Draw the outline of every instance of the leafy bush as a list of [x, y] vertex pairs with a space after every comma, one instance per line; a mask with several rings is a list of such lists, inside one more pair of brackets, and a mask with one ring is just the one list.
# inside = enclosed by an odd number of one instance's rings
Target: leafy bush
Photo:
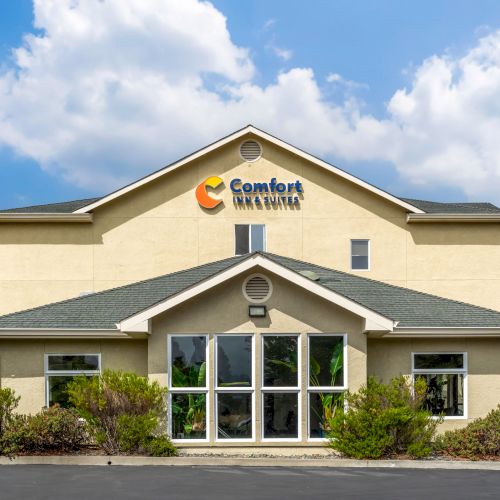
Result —
[[166, 420], [166, 389], [161, 388], [157, 382], [150, 382], [147, 378], [131, 373], [118, 372], [107, 370], [97, 377], [77, 377], [68, 384], [67, 390], [70, 402], [87, 422], [90, 430], [97, 443], [101, 445], [106, 453], [111, 454], [122, 452], [136, 452], [145, 450], [154, 437], [162, 434], [162, 425]]
[[469, 424], [464, 428], [446, 432], [436, 438], [436, 447], [438, 451], [446, 455], [471, 459], [486, 459], [500, 456], [500, 404], [496, 409], [491, 411], [486, 417], [477, 419]]
[[11, 451], [32, 452], [59, 451], [64, 452], [77, 450], [85, 443], [88, 437], [85, 424], [74, 410], [62, 408], [56, 405], [33, 415], [17, 415], [12, 420], [4, 436], [4, 441]]
[[151, 438], [146, 444], [144, 450], [148, 455], [159, 457], [167, 457], [174, 456], [178, 453], [176, 449], [170, 440], [166, 436], [162, 435]]
[[[4, 412], [4, 419], [0, 441], [0, 453], [6, 455], [11, 455], [19, 452], [72, 451], [79, 449], [87, 439], [86, 425], [75, 411], [62, 408], [56, 405], [48, 409], [44, 409], [35, 415], [23, 415]], [[20, 399], [15, 397], [13, 391], [10, 399], [15, 405], [10, 405], [12, 411]]]
[[18, 405], [21, 398], [15, 395], [15, 391], [10, 388], [0, 388], [0, 440], [4, 434], [9, 425], [14, 417], [14, 412]]
[[426, 457], [432, 450], [431, 443], [440, 419], [433, 419], [431, 414], [422, 408], [426, 392], [425, 382], [417, 380], [413, 388], [404, 377], [396, 377], [388, 384], [379, 383], [375, 378], [369, 378], [366, 385], [362, 387], [358, 393], [346, 393], [347, 411], [339, 408], [329, 422], [329, 445], [342, 454], [359, 459], [366, 458], [376, 459], [381, 457], [405, 454], [415, 457]]

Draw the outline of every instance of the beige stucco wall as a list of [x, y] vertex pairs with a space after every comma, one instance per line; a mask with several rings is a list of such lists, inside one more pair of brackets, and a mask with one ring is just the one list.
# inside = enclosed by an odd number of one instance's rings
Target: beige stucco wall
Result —
[[[364, 276], [490, 307], [500, 309], [500, 265], [500, 227], [496, 224], [407, 224], [405, 210], [263, 140], [264, 156], [254, 163], [243, 163], [238, 154], [239, 141], [221, 148], [95, 211], [93, 224], [7, 223], [0, 226], [0, 314], [76, 296], [82, 291], [103, 289], [171, 272], [234, 255], [234, 223], [265, 223], [267, 230], [267, 249], [271, 252], [300, 259], [349, 272], [350, 238], [367, 238], [371, 240], [371, 270], [359, 273]], [[236, 177], [252, 181], [268, 181], [272, 176], [284, 181], [300, 179], [304, 187], [304, 194], [299, 208], [244, 208], [233, 205], [228, 182]], [[227, 185], [216, 193], [225, 200], [223, 206], [210, 212], [199, 207], [194, 197], [195, 186], [209, 175], [220, 175]]]
[[141, 375], [147, 375], [147, 341], [142, 340], [0, 340], [0, 386], [13, 388], [21, 398], [18, 411], [22, 413], [35, 413], [45, 406], [45, 385], [44, 360], [45, 354], [90, 354], [101, 353], [101, 361], [102, 369], [108, 369], [133, 371]]
[[[242, 286], [246, 273], [188, 302], [169, 313], [165, 313], [153, 322], [153, 328], [148, 347], [148, 368], [151, 379], [157, 380], [163, 385], [167, 384], [168, 333], [209, 333], [211, 359], [214, 359], [214, 333], [250, 333], [255, 335], [255, 346], [256, 360], [254, 384], [256, 388], [261, 387], [261, 366], [260, 361], [261, 339], [260, 335], [264, 333], [289, 333], [300, 334], [301, 362], [301, 428], [302, 444], [307, 444], [306, 351], [307, 333], [332, 333], [347, 334], [347, 385], [352, 390], [357, 390], [366, 380], [366, 337], [361, 332], [363, 323], [360, 318], [321, 299], [304, 290], [277, 277], [265, 273], [273, 279], [273, 293], [268, 303], [268, 318], [248, 318], [248, 303], [242, 293]], [[257, 389], [255, 393], [255, 443], [261, 443], [261, 422], [260, 418], [261, 394]], [[210, 445], [234, 445], [226, 442], [216, 443], [214, 437], [214, 390], [209, 391], [209, 405], [211, 409], [209, 423], [211, 427]], [[209, 367], [210, 387], [214, 387], [214, 371], [213, 364]]]
[[467, 352], [468, 372], [466, 381], [468, 394], [467, 411], [467, 419], [446, 419], [440, 427], [441, 431], [465, 426], [470, 421], [484, 416], [492, 409], [500, 404], [500, 339], [465, 338], [467, 339], [390, 339], [386, 340], [368, 339], [368, 375], [374, 375], [385, 382], [398, 375], [411, 376], [411, 352]]

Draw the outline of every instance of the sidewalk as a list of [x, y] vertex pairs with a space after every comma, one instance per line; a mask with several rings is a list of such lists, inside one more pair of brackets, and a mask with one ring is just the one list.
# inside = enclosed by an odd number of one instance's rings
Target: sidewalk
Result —
[[500, 470], [500, 461], [495, 462], [485, 461], [425, 460], [361, 460], [330, 458], [291, 458], [279, 457], [271, 458], [267, 457], [255, 458], [227, 457], [214, 456], [196, 457], [183, 456], [167, 458], [156, 457], [120, 456], [84, 456], [66, 455], [64, 456], [21, 456], [10, 459], [6, 457], [0, 457], [0, 465], [58, 465], [101, 466], [111, 465], [126, 466], [177, 466], [210, 467], [216, 466], [227, 467], [302, 467], [313, 468], [318, 467], [341, 468], [382, 468], [425, 469], [484, 470]]

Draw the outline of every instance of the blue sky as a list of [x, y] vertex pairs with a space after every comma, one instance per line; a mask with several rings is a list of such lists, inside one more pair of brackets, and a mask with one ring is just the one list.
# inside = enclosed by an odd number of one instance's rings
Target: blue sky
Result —
[[[496, 128], [500, 113], [491, 104], [500, 93], [496, 30], [500, 28], [500, 1], [389, 1], [213, 0], [213, 10], [198, 14], [214, 22], [214, 29], [224, 33], [221, 38], [192, 30], [180, 46], [163, 34], [172, 28], [168, 23], [150, 30], [151, 13], [143, 10], [145, 33], [134, 32], [135, 47], [124, 48], [124, 59], [113, 78], [122, 83], [124, 74], [141, 70], [157, 82], [165, 75], [164, 100], [177, 95], [184, 99], [221, 100], [210, 112], [214, 117], [201, 129], [195, 108], [191, 122], [175, 104], [165, 108], [164, 116], [158, 117], [148, 102], [148, 88], [135, 88], [126, 94], [108, 90], [94, 100], [111, 99], [98, 109], [114, 117], [101, 131], [80, 124], [106, 117], [95, 110], [86, 115], [86, 101], [94, 98], [86, 89], [70, 90], [81, 82], [76, 61], [88, 53], [88, 68], [93, 69], [93, 57], [102, 57], [101, 66], [112, 65], [124, 43], [124, 27], [111, 16], [110, 34], [99, 53], [82, 38], [56, 32], [59, 25], [72, 21], [70, 10], [62, 7], [54, 13], [39, 1], [40, 30], [33, 27], [33, 6], [30, 0], [0, 0], [0, 65], [3, 75], [12, 70], [17, 79], [3, 94], [0, 82], [0, 126], [9, 132], [0, 137], [0, 208], [95, 196], [152, 171], [250, 121], [395, 194], [410, 197], [439, 200], [490, 199], [499, 203], [496, 141], [483, 139]], [[50, 38], [52, 58], [38, 52], [41, 48], [29, 47], [37, 66], [24, 69], [35, 83], [25, 98], [19, 63], [12, 55], [12, 49], [21, 46], [27, 32]], [[54, 114], [35, 99], [70, 101], [72, 113]], [[472, 110], [485, 131], [465, 144]], [[196, 26], [196, 1], [192, 0], [193, 18], [185, 11], [180, 18]], [[450, 119], [443, 119], [439, 102], [446, 102], [450, 94]], [[293, 111], [299, 99], [297, 115], [317, 106], [317, 114], [307, 113], [302, 125]], [[266, 109], [276, 96], [284, 96], [284, 102], [269, 114]], [[136, 60], [126, 69], [127, 54], [141, 44]], [[150, 59], [150, 42], [166, 52]], [[56, 79], [52, 94], [45, 78], [53, 72]], [[451, 74], [449, 84], [442, 84], [443, 65]], [[310, 99], [302, 96], [301, 84], [310, 87]], [[221, 29], [219, 13], [227, 18], [227, 28]], [[266, 113], [244, 113], [261, 105]], [[477, 68], [484, 69], [485, 79], [465, 75], [477, 75]], [[92, 19], [97, 11], [87, 10], [80, 14]], [[178, 84], [198, 77], [202, 83]], [[165, 18], [179, 14], [166, 8]], [[280, 75], [290, 76], [286, 82], [278, 83]], [[485, 96], [475, 102], [470, 96]], [[421, 138], [419, 131], [430, 132]]]

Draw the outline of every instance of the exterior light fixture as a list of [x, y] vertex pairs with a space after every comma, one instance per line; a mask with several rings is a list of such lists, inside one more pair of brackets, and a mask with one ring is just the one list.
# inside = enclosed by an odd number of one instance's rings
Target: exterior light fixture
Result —
[[266, 305], [249, 305], [249, 307], [248, 311], [249, 317], [265, 317], [267, 313], [267, 310]]

